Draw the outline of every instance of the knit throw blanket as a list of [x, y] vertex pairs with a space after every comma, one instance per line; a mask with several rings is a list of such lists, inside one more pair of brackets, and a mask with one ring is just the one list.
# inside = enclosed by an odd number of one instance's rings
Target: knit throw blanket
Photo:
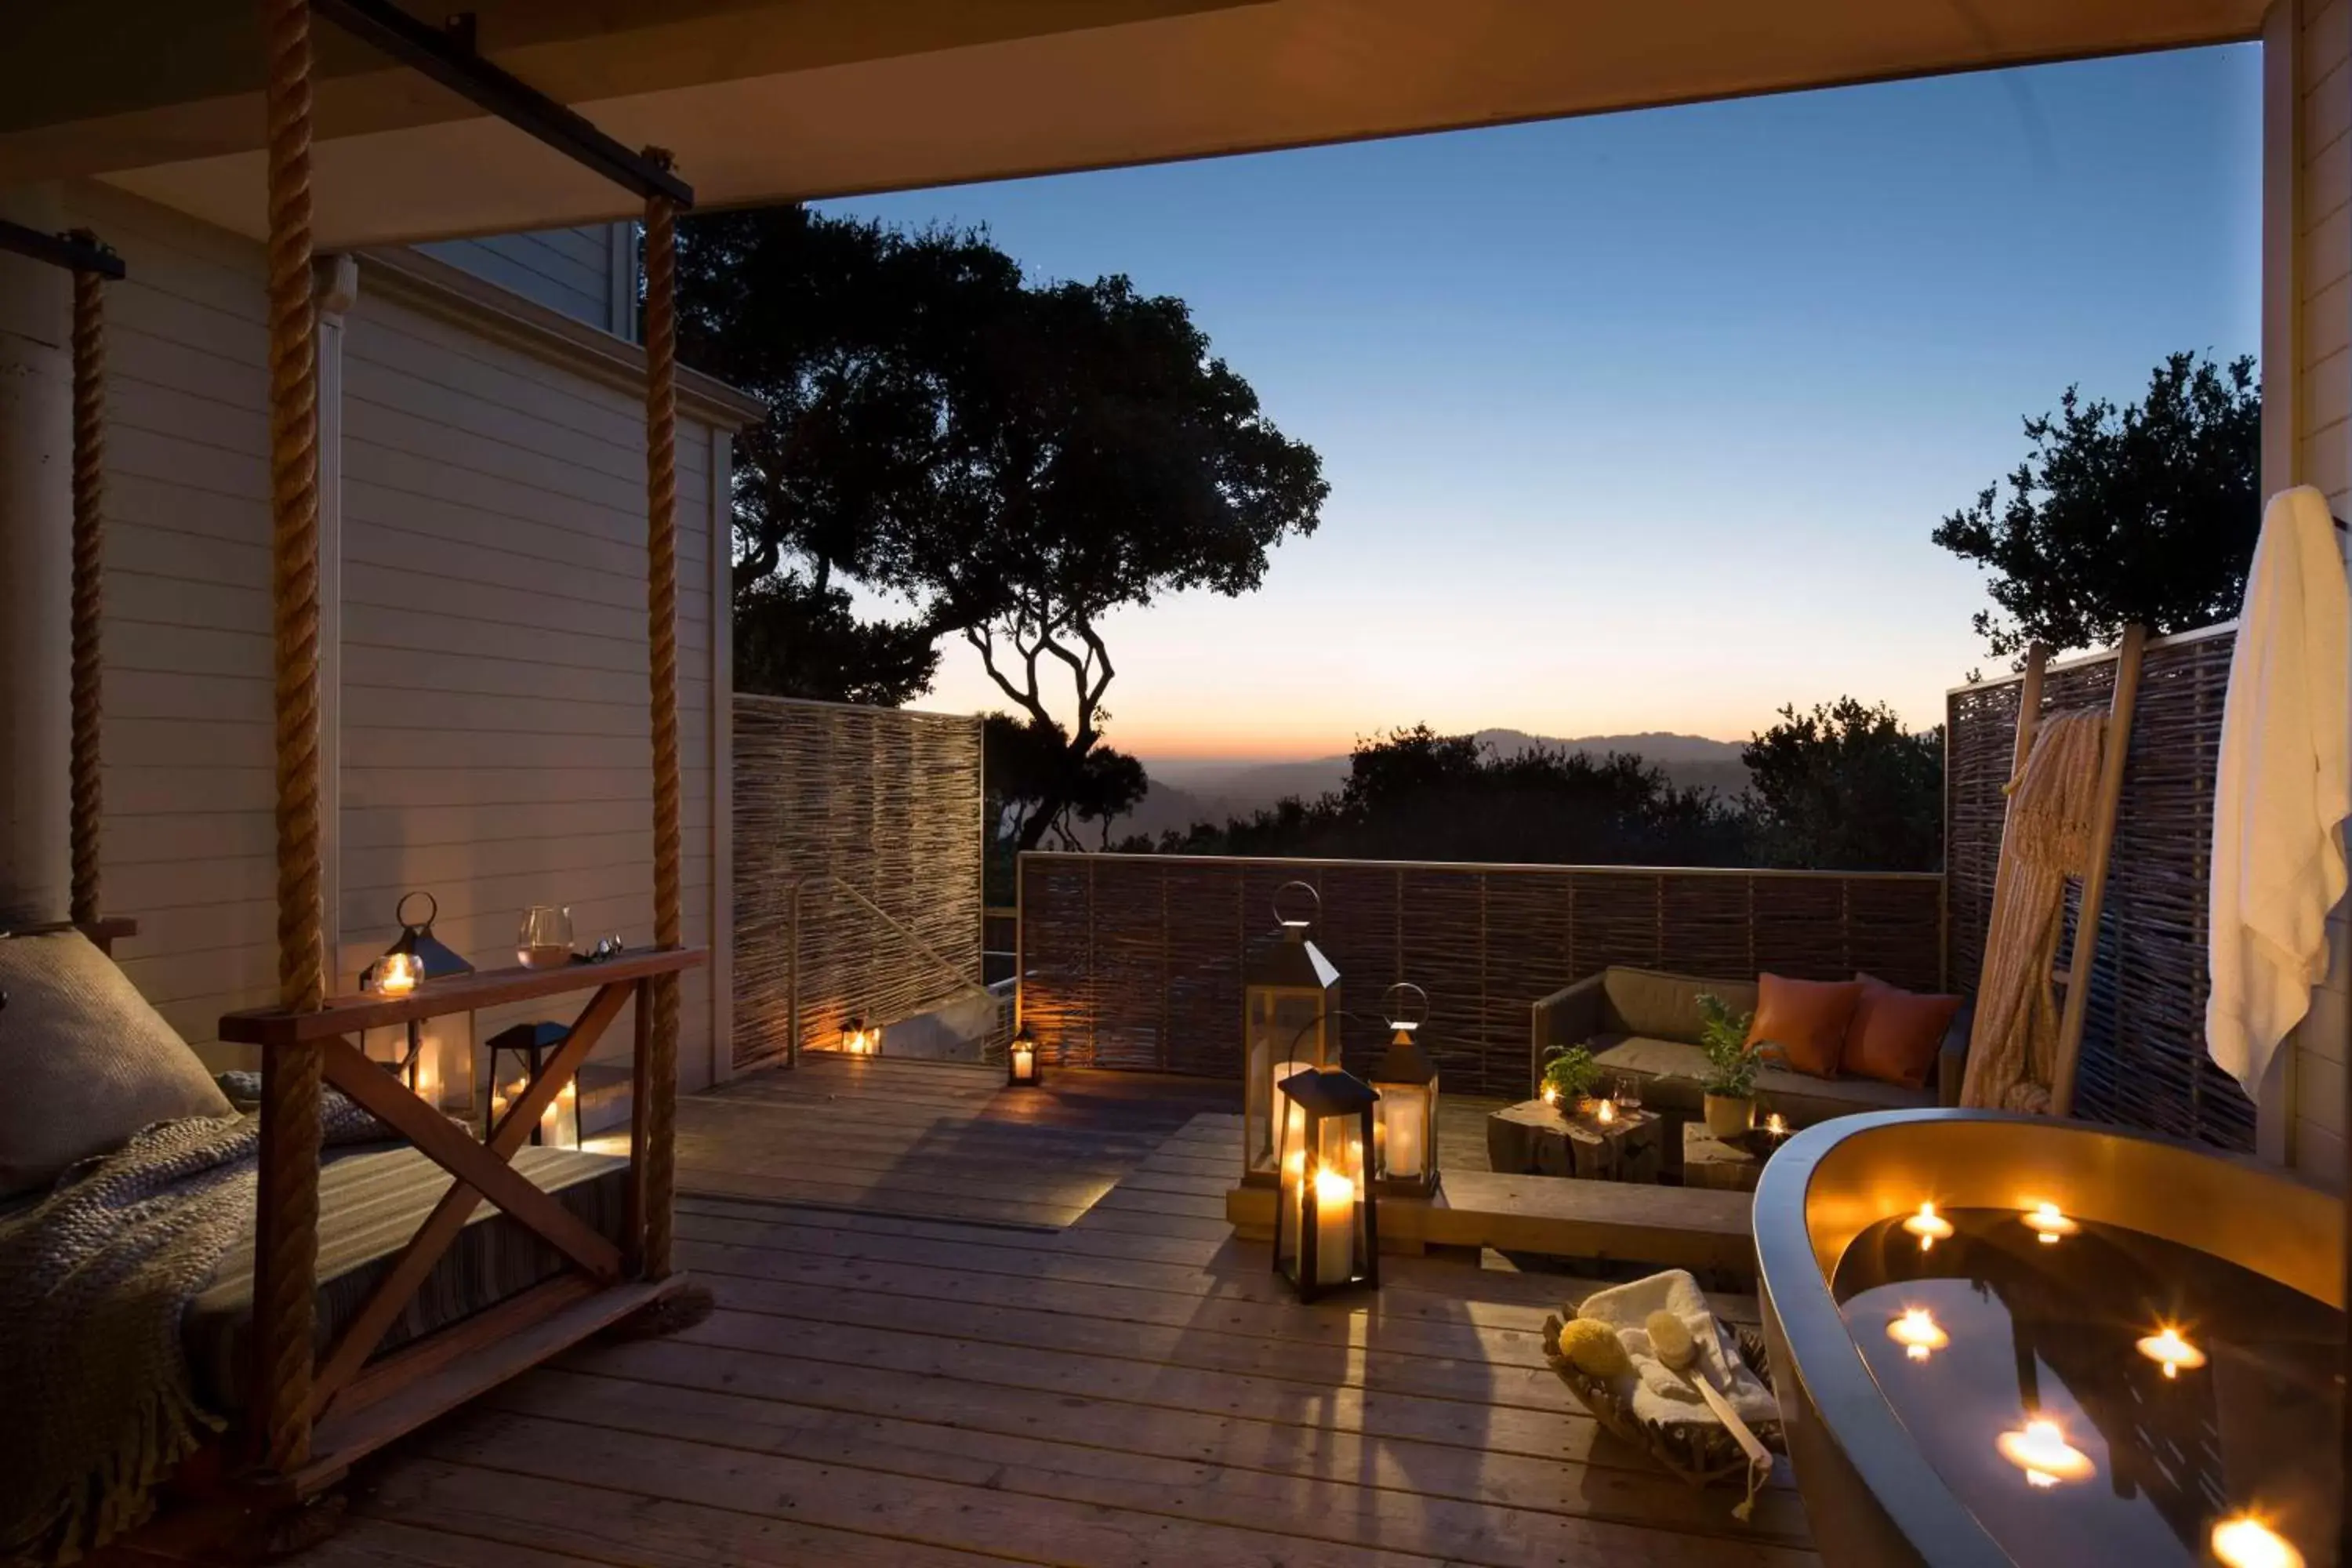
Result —
[[[0, 1547], [11, 1563], [67, 1563], [144, 1521], [158, 1487], [222, 1418], [194, 1403], [180, 1330], [185, 1306], [210, 1282], [224, 1254], [254, 1223], [258, 1138], [257, 1116], [170, 1121], [145, 1129], [121, 1149], [78, 1165], [43, 1202], [0, 1223]], [[347, 1142], [383, 1136], [374, 1119], [331, 1091], [321, 1107], [327, 1142]]]

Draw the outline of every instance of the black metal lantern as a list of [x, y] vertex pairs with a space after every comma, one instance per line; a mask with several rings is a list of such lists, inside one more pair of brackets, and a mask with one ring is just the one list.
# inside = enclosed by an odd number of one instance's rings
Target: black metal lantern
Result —
[[1027, 1024], [1024, 1022], [1018, 1026], [1008, 1045], [1007, 1055], [1007, 1086], [1016, 1088], [1035, 1088], [1042, 1086], [1042, 1066], [1038, 1058], [1037, 1043]]
[[1311, 939], [1314, 919], [1284, 915], [1281, 896], [1294, 889], [1307, 892], [1319, 914], [1319, 896], [1306, 883], [1294, 881], [1276, 890], [1274, 903], [1279, 929], [1252, 952], [1244, 973], [1244, 1184], [1264, 1185], [1277, 1184], [1277, 1144], [1297, 1110], [1281, 1101], [1279, 1083], [1301, 1070], [1339, 1066], [1338, 1028], [1341, 1006], [1339, 972]]
[[[401, 926], [400, 935], [358, 977], [361, 989], [389, 996], [408, 994], [426, 982], [476, 972], [471, 963], [437, 939], [433, 931], [438, 902], [429, 891], [413, 890], [404, 894], [395, 908], [395, 922]], [[425, 1055], [425, 1026], [422, 1020], [409, 1020], [404, 1026], [404, 1037], [397, 1059], [384, 1063], [414, 1094], [438, 1103], [445, 1085]], [[436, 1024], [446, 1027], [462, 1018], [467, 1039], [455, 1054], [462, 1058], [470, 1078], [472, 1051], [472, 1015], [468, 1013], [438, 1018]], [[428, 900], [423, 921], [411, 922], [404, 914], [408, 905], [417, 896]], [[456, 1103], [465, 1104], [468, 1089]]]
[[[1379, 1097], [1374, 1132], [1376, 1190], [1383, 1195], [1426, 1199], [1438, 1190], [1438, 1072], [1417, 1037], [1428, 1011], [1427, 994], [1419, 986], [1407, 982], [1391, 986], [1383, 997], [1391, 1039], [1368, 1078]], [[1410, 1017], [1403, 992], [1420, 996], [1419, 1017]]]
[[861, 1013], [848, 1016], [842, 1028], [838, 1048], [844, 1054], [857, 1056], [879, 1056], [882, 1030], [878, 1026], [869, 1027]]
[[[517, 1024], [492, 1037], [488, 1044], [488, 1081], [485, 1090], [485, 1138], [503, 1121], [512, 1104], [539, 1075], [546, 1058], [558, 1049], [569, 1037], [569, 1027], [555, 1021]], [[530, 1133], [530, 1142], [568, 1148], [580, 1148], [583, 1140], [576, 1074], [543, 1111]], [[500, 1057], [510, 1057], [520, 1076], [509, 1079], [501, 1069]], [[565, 1111], [569, 1111], [569, 1142], [565, 1137]]]
[[1291, 1281], [1303, 1303], [1337, 1289], [1378, 1287], [1377, 1205], [1368, 1181], [1367, 1151], [1372, 1147], [1378, 1094], [1370, 1085], [1342, 1070], [1312, 1068], [1292, 1075], [1277, 1086], [1297, 1114], [1285, 1119], [1276, 1137], [1281, 1181], [1276, 1193], [1274, 1268]]

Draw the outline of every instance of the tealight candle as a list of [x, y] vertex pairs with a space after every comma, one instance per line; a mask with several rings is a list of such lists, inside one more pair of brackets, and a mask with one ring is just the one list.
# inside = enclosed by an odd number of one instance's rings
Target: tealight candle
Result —
[[2305, 1559], [2296, 1548], [2252, 1515], [2239, 1515], [2216, 1522], [2209, 1538], [2214, 1556], [2226, 1568], [2303, 1568]]
[[1783, 1115], [1778, 1112], [1769, 1114], [1764, 1124], [1764, 1129], [1768, 1135], [1776, 1140], [1785, 1138], [1790, 1131]]
[[1921, 1250], [1925, 1251], [1930, 1248], [1936, 1240], [1948, 1237], [1954, 1233], [1952, 1225], [1937, 1214], [1933, 1202], [1923, 1202], [1916, 1213], [1905, 1219], [1903, 1228], [1919, 1238]]
[[2023, 1470], [2030, 1485], [2045, 1488], [2088, 1478], [2095, 1468], [2087, 1456], [2068, 1444], [2057, 1424], [2046, 1419], [2032, 1419], [2022, 1430], [2001, 1433], [1996, 1446], [2002, 1458]]
[[2158, 1363], [2166, 1378], [2174, 1378], [2181, 1368], [2194, 1370], [2206, 1364], [2207, 1356], [2183, 1338], [2177, 1328], [2168, 1325], [2161, 1328], [2159, 1333], [2137, 1340], [2137, 1348], [2141, 1354]]
[[1615, 1119], [1615, 1109], [1613, 1100], [1602, 1099], [1598, 1102], [1595, 1111], [1595, 1119], [1598, 1122], [1605, 1124], [1612, 1123]]
[[2079, 1228], [2076, 1223], [2063, 1215], [2053, 1203], [2041, 1202], [2022, 1215], [2023, 1223], [2036, 1233], [2040, 1242], [2046, 1245], [2055, 1244], [2062, 1237], [2074, 1234]]
[[1559, 1095], [1555, 1089], [1547, 1087], [1542, 1090], [1541, 1099], [1546, 1105], [1556, 1107], [1559, 1100]]
[[1887, 1328], [1888, 1338], [1905, 1346], [1908, 1359], [1923, 1362], [1928, 1360], [1931, 1353], [1949, 1344], [1948, 1337], [1927, 1309], [1911, 1308], [1889, 1321]]
[[387, 953], [380, 962], [377, 976], [377, 987], [381, 994], [387, 996], [404, 996], [414, 993], [423, 977], [422, 963], [415, 955], [404, 952]]

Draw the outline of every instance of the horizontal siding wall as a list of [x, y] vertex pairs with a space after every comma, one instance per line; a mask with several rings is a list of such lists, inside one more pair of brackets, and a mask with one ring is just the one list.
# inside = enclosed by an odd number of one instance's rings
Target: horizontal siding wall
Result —
[[426, 244], [417, 249], [571, 317], [622, 336], [634, 336], [635, 289], [629, 287], [625, 300], [618, 297], [623, 278], [634, 282], [634, 228], [628, 224], [605, 224]]
[[[345, 334], [340, 948], [330, 984], [342, 990], [394, 934], [393, 910], [402, 890], [425, 887], [441, 900], [441, 936], [485, 967], [509, 963], [519, 911], [531, 902], [571, 902], [583, 940], [606, 931], [651, 940], [651, 854], [641, 400], [365, 289]], [[265, 326], [259, 247], [94, 184], [69, 190], [70, 215], [123, 253], [131, 278], [109, 288], [104, 874], [108, 910], [141, 922], [118, 955], [142, 991], [215, 1067], [247, 1059], [215, 1039], [220, 1015], [275, 999], [275, 907]], [[711, 431], [681, 420], [679, 450], [681, 708], [686, 940], [711, 941], [713, 820]], [[709, 1071], [710, 984], [698, 973], [685, 982], [681, 1073], [698, 1083]], [[626, 1051], [625, 1019], [604, 1055]]]
[[[536, 902], [570, 906], [580, 943], [616, 931], [633, 945], [652, 941], [651, 771], [647, 687], [643, 406], [635, 394], [559, 369], [404, 302], [371, 295], [364, 283], [347, 323], [344, 372], [341, 963], [345, 982], [396, 933], [393, 912], [406, 889], [429, 889], [441, 906], [436, 933], [483, 967], [509, 963], [521, 910]], [[710, 443], [706, 428], [682, 422], [678, 450], [684, 940], [712, 941]], [[697, 1084], [709, 1075], [710, 978], [698, 970], [682, 983], [681, 1072]], [[478, 1038], [522, 1018], [567, 1016], [546, 1005], [480, 1016]], [[597, 1055], [625, 1060], [631, 1024], [625, 1015]]]

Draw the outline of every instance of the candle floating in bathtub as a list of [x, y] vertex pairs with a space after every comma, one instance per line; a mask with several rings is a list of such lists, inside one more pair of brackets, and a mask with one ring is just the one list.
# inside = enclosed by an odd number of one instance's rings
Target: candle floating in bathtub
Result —
[[1919, 1239], [1921, 1251], [1925, 1252], [1930, 1248], [1936, 1240], [1948, 1238], [1953, 1233], [1953, 1225], [1937, 1214], [1933, 1202], [1922, 1202], [1916, 1213], [1904, 1219], [1903, 1227]]
[[1996, 1441], [2000, 1456], [2022, 1470], [2029, 1483], [2039, 1488], [2053, 1487], [2062, 1482], [2081, 1480], [2092, 1475], [2095, 1468], [2088, 1457], [2067, 1443], [2060, 1427], [2048, 1419], [2032, 1419], [2021, 1430], [2002, 1433]]
[[1910, 1308], [1890, 1321], [1887, 1327], [1888, 1338], [1905, 1346], [1907, 1358], [1926, 1363], [1933, 1352], [1946, 1347], [1949, 1342], [1948, 1336], [1927, 1309]]
[[2175, 1378], [2180, 1369], [2195, 1370], [2206, 1364], [2207, 1356], [2185, 1339], [2175, 1327], [2168, 1325], [2161, 1328], [2158, 1333], [2139, 1339], [2136, 1343], [2139, 1353], [2158, 1363], [2166, 1378]]
[[2297, 1549], [2252, 1515], [2238, 1515], [2217, 1522], [2210, 1533], [2210, 1542], [2216, 1560], [2227, 1568], [2303, 1568], [2305, 1559]]
[[2053, 1203], [2041, 1202], [2029, 1208], [2022, 1215], [2023, 1223], [2037, 1234], [2038, 1240], [2044, 1245], [2053, 1245], [2063, 1237], [2074, 1234], [2079, 1228], [2076, 1223], [2063, 1215]]

